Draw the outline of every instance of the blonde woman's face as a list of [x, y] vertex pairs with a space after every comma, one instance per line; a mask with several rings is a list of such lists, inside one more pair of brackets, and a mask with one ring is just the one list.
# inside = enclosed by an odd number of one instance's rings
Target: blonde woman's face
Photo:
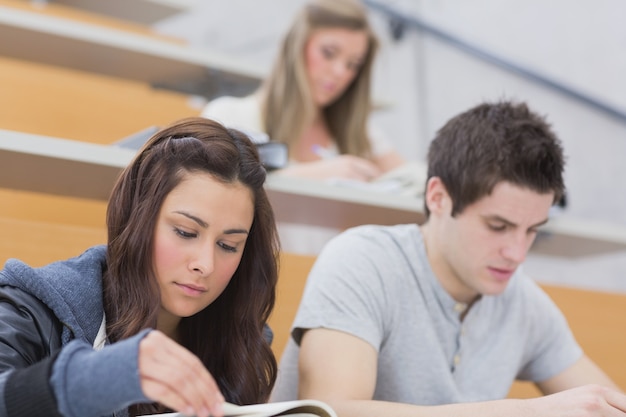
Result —
[[254, 208], [252, 192], [244, 185], [238, 182], [226, 184], [216, 180], [210, 175], [205, 173], [191, 173], [186, 175], [182, 182], [170, 192], [163, 203], [156, 223], [153, 259], [155, 272], [161, 295], [161, 312], [158, 320], [174, 324], [182, 317], [187, 317], [197, 313], [212, 303], [225, 289], [239, 265], [253, 220]]
[[369, 45], [367, 33], [362, 30], [353, 30], [341, 28], [323, 28], [314, 31], [307, 42], [305, 50], [305, 62], [309, 85], [315, 104], [321, 108], [330, 104], [340, 97], [357, 75], [365, 59]]

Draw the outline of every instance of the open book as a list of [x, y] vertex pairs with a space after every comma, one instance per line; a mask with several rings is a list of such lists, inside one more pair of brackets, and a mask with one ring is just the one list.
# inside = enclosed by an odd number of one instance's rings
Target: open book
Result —
[[387, 193], [415, 197], [422, 197], [423, 195], [427, 176], [427, 168], [425, 164], [416, 161], [412, 161], [404, 164], [383, 174], [369, 182], [340, 178], [331, 178], [328, 182], [334, 185], [352, 188], [356, 188], [369, 191]]
[[415, 161], [411, 161], [402, 165], [383, 174], [372, 181], [372, 184], [386, 185], [389, 190], [398, 194], [417, 197], [423, 196], [427, 175], [427, 166], [423, 163]]
[[[299, 400], [278, 402], [240, 406], [229, 403], [224, 403], [223, 410], [225, 416], [250, 417], [269, 417], [280, 416], [303, 417], [337, 417], [336, 413], [326, 403], [316, 400], [310, 400]], [[186, 417], [181, 413], [169, 413], [143, 417]]]

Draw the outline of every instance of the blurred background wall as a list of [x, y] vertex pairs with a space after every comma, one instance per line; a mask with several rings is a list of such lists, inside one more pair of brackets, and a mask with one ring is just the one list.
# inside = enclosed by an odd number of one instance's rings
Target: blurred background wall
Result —
[[[626, 225], [626, 75], [626, 26], [622, 23], [626, 12], [626, 3], [619, 0], [570, 1], [508, 0], [380, 0], [366, 2], [370, 9], [371, 19], [382, 41], [374, 83], [375, 98], [381, 109], [374, 115], [399, 149], [410, 159], [423, 160], [434, 133], [452, 116], [480, 102], [507, 99], [526, 101], [533, 109], [547, 117], [562, 140], [567, 154], [566, 184], [568, 189], [567, 213], [589, 221]], [[188, 11], [159, 22], [154, 27], [161, 32], [185, 38], [193, 44], [223, 51], [235, 55], [264, 73], [269, 71], [280, 40], [294, 14], [305, 1], [298, 0], [204, 0], [191, 3]], [[530, 255], [525, 268], [534, 276], [547, 282], [563, 282], [586, 287], [626, 290], [626, 253], [620, 252], [575, 259]]]

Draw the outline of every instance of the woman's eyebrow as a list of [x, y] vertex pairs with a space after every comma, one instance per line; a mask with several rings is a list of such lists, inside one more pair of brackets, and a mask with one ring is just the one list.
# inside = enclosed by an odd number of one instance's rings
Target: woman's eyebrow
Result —
[[[202, 227], [206, 229], [209, 225], [208, 223], [196, 216], [184, 211], [174, 211], [174, 213], [180, 214], [192, 220]], [[235, 228], [233, 229], [227, 229], [222, 232], [225, 234], [244, 234], [248, 235], [249, 231], [246, 229], [239, 229]]]
[[209, 225], [208, 223], [196, 216], [184, 211], [174, 211], [174, 213], [180, 214], [192, 220], [202, 227], [206, 229]]
[[228, 229], [223, 232], [225, 234], [244, 234], [248, 235], [249, 234], [248, 230], [244, 229]]

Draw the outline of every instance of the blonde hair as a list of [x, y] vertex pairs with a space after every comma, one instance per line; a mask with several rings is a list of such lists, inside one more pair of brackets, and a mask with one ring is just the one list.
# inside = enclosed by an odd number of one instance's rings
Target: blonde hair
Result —
[[371, 151], [367, 131], [367, 120], [371, 109], [370, 84], [373, 62], [378, 45], [378, 41], [368, 21], [366, 10], [358, 0], [311, 0], [297, 15], [284, 39], [272, 72], [261, 87], [262, 116], [264, 120], [265, 130], [272, 139], [292, 145], [301, 137], [307, 125], [312, 123], [315, 112], [315, 107], [308, 83], [304, 58], [304, 50], [307, 42], [313, 31], [322, 28], [343, 28], [353, 30], [364, 30], [368, 37], [368, 49], [361, 68], [352, 82], [338, 99], [323, 109], [323, 114], [331, 134], [336, 143], [340, 153], [364, 156], [369, 156]]

